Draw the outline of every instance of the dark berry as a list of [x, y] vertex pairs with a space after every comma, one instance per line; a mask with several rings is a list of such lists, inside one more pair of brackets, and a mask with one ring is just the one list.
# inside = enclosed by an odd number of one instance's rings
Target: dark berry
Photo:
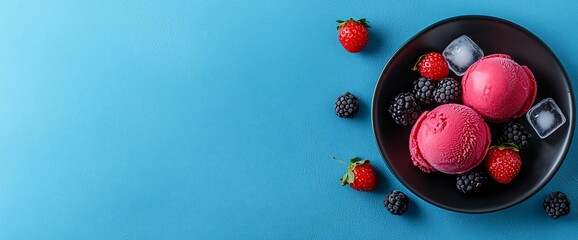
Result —
[[356, 96], [348, 92], [345, 92], [345, 93], [338, 97], [335, 103], [335, 109], [336, 115], [342, 118], [353, 118], [358, 111], [359, 109], [359, 102]]
[[440, 80], [436, 89], [434, 92], [434, 98], [437, 102], [442, 104], [451, 103], [459, 103], [461, 100], [461, 96], [462, 92], [460, 83], [456, 80], [452, 78], [445, 78]]
[[409, 202], [409, 198], [402, 192], [398, 190], [395, 190], [391, 192], [385, 197], [384, 204], [386, 209], [391, 213], [395, 215], [403, 215], [407, 210]]
[[528, 149], [529, 145], [529, 140], [533, 137], [529, 132], [525, 130], [525, 127], [521, 124], [513, 122], [509, 122], [502, 130], [499, 140], [502, 143], [511, 143], [517, 145], [520, 150]]
[[410, 125], [416, 122], [419, 117], [421, 113], [421, 107], [418, 102], [415, 98], [412, 93], [400, 93], [393, 99], [389, 108], [389, 112], [396, 123], [402, 125]]
[[413, 92], [414, 96], [419, 103], [422, 104], [426, 105], [430, 104], [434, 102], [434, 92], [436, 88], [436, 86], [435, 82], [422, 77], [413, 81]]
[[543, 206], [545, 210], [552, 218], [556, 219], [562, 216], [569, 214], [570, 210], [570, 203], [565, 193], [561, 192], [552, 192], [544, 201]]
[[483, 188], [487, 183], [488, 179], [486, 175], [482, 170], [478, 169], [477, 170], [473, 170], [463, 174], [458, 175], [457, 178], [456, 185], [458, 189], [467, 194], [476, 192]]

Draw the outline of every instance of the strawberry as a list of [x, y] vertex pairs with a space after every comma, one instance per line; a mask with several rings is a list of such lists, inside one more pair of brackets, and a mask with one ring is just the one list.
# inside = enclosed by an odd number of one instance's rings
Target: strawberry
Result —
[[[369, 160], [363, 160], [360, 158], [356, 157], [350, 160], [351, 164], [348, 166], [348, 170], [341, 180], [341, 185], [344, 186], [347, 184], [353, 189], [359, 191], [371, 191], [377, 188], [377, 177], [374, 169]], [[341, 162], [346, 165], [346, 163], [333, 157], [334, 159]]]
[[414, 71], [419, 70], [419, 73], [424, 77], [433, 80], [440, 80], [447, 77], [449, 73], [449, 68], [447, 63], [444, 57], [440, 53], [430, 52], [430, 53], [420, 56], [417, 62], [412, 69]]
[[507, 144], [509, 145], [492, 146], [489, 150], [486, 156], [484, 164], [488, 172], [493, 179], [498, 182], [502, 184], [508, 184], [517, 176], [520, 171], [522, 163], [521, 158], [518, 152], [518, 148], [514, 145]]
[[353, 53], [360, 52], [366, 45], [368, 41], [369, 34], [368, 29], [369, 28], [368, 21], [364, 18], [357, 20], [351, 18], [347, 21], [339, 20], [336, 21], [340, 24], [337, 28], [338, 32], [338, 37], [339, 41], [342, 45], [348, 52]]

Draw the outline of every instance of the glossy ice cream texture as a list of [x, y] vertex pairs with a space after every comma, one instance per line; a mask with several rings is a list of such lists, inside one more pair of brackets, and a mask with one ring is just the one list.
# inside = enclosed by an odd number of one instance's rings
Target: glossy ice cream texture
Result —
[[462, 95], [463, 103], [476, 111], [485, 119], [492, 122], [505, 122], [519, 117], [526, 113], [533, 103], [536, 97], [537, 87], [536, 81], [533, 74], [526, 66], [522, 66], [512, 60], [510, 56], [503, 54], [493, 54], [480, 59], [469, 67], [462, 79]]
[[491, 134], [488, 126], [481, 116], [472, 109], [466, 106], [457, 104], [444, 104], [422, 114], [413, 127], [410, 136], [410, 151], [413, 164], [426, 172], [433, 172], [438, 171], [450, 174], [459, 174], [464, 173], [472, 169], [482, 162], [488, 150], [491, 140]]

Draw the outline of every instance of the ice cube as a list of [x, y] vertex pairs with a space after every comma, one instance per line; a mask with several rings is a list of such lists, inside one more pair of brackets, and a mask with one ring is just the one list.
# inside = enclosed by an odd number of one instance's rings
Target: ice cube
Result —
[[456, 75], [461, 76], [465, 73], [468, 68], [475, 62], [484, 56], [483, 50], [471, 39], [467, 35], [462, 35], [451, 42], [444, 50], [442, 54], [445, 57], [449, 67]]
[[560, 109], [552, 98], [546, 98], [541, 101], [537, 104], [532, 107], [526, 114], [528, 121], [540, 138], [544, 139], [554, 132], [566, 122], [566, 119]]
[[536, 120], [537, 126], [541, 129], [549, 129], [554, 125], [555, 121], [555, 115], [548, 111], [546, 111], [545, 110], [538, 113], [538, 116]]

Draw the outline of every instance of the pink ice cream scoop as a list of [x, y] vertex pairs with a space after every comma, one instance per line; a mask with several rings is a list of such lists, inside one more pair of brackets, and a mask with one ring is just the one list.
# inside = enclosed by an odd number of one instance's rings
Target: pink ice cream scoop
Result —
[[493, 54], [480, 59], [469, 67], [462, 79], [462, 97], [464, 105], [471, 107], [485, 119], [492, 122], [504, 122], [521, 116], [528, 111], [535, 99], [537, 91], [537, 85], [533, 74], [526, 66], [522, 66], [512, 60], [510, 56], [503, 54]]
[[491, 140], [491, 134], [488, 126], [481, 116], [472, 109], [466, 106], [457, 104], [445, 104], [435, 108], [431, 111], [425, 111], [418, 119], [412, 129], [409, 141], [411, 157], [414, 165], [426, 172], [438, 171], [450, 174], [460, 174], [468, 171], [472, 169], [482, 162], [489, 148]]

